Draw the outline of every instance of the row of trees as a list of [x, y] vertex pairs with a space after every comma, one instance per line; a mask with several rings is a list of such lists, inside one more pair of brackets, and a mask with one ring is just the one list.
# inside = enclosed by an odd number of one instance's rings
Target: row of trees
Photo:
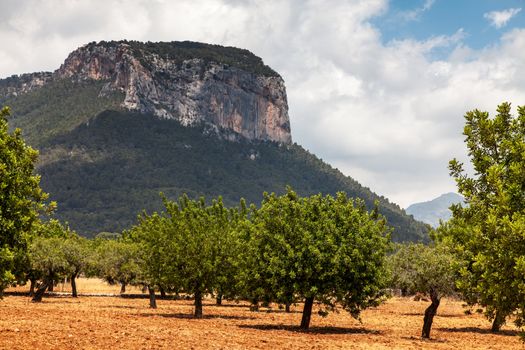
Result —
[[90, 241], [79, 236], [55, 220], [41, 225], [29, 248], [29, 269], [25, 272], [33, 290], [37, 280], [42, 281], [33, 297], [33, 301], [40, 301], [44, 293], [54, 282], [65, 277], [70, 279], [74, 298], [77, 294], [75, 280], [80, 273], [100, 277], [111, 283], [143, 285], [149, 290], [151, 307], [156, 307], [155, 291], [191, 294], [195, 300], [195, 318], [203, 315], [202, 300], [205, 295], [215, 295], [219, 304], [223, 298], [251, 300], [256, 308], [260, 303], [276, 302], [289, 308], [292, 303], [304, 300], [304, 307], [301, 328], [308, 329], [314, 302], [324, 305], [323, 314], [338, 307], [348, 310], [356, 318], [365, 307], [378, 304], [386, 281], [384, 259], [389, 243], [389, 231], [384, 220], [375, 212], [367, 212], [363, 202], [351, 200], [341, 193], [335, 197], [319, 195], [301, 198], [289, 188], [283, 196], [265, 194], [260, 209], [254, 206], [247, 208], [243, 201], [238, 208], [226, 208], [219, 197], [208, 206], [204, 199], [192, 200], [185, 195], [175, 203], [164, 198], [165, 212], [139, 216], [139, 223], [116, 240], [98, 239]]
[[220, 303], [223, 297], [251, 300], [256, 307], [260, 302], [276, 302], [287, 306], [298, 301], [305, 302], [301, 327], [308, 329], [314, 300], [331, 310], [337, 306], [349, 311], [357, 318], [361, 310], [378, 302], [385, 279], [383, 265], [388, 243], [388, 229], [384, 220], [375, 213], [367, 212], [362, 202], [349, 199], [341, 193], [335, 197], [319, 195], [301, 198], [290, 189], [282, 196], [265, 194], [260, 208], [253, 206], [248, 209], [242, 201], [238, 208], [226, 208], [219, 197], [208, 206], [203, 199], [195, 201], [183, 196], [176, 203], [164, 199], [165, 213], [141, 216], [137, 225], [123, 234], [123, 240], [136, 245], [141, 282], [149, 287], [152, 298], [155, 288], [190, 294], [195, 297], [195, 317], [202, 317], [202, 299], [205, 294], [214, 294]]
[[204, 199], [193, 200], [184, 195], [176, 203], [164, 198], [164, 212], [140, 216], [137, 224], [116, 240], [87, 241], [56, 221], [40, 222], [38, 216], [54, 207], [53, 203], [45, 204], [47, 195], [40, 190], [38, 177], [33, 174], [36, 152], [24, 144], [19, 131], [8, 133], [6, 120], [7, 108], [0, 111], [0, 282], [2, 291], [8, 284], [41, 281], [33, 299], [37, 302], [58, 277], [69, 276], [75, 294], [75, 278], [82, 272], [101, 276], [111, 283], [142, 284], [149, 289], [151, 306], [156, 307], [155, 290], [192, 294], [195, 299], [195, 317], [202, 317], [202, 297], [207, 294], [215, 295], [219, 302], [223, 297], [251, 300], [255, 307], [261, 302], [276, 302], [287, 306], [298, 301], [304, 302], [301, 328], [308, 328], [314, 303], [321, 305], [321, 315], [340, 306], [358, 318], [361, 310], [380, 301], [383, 288], [389, 284], [408, 292], [427, 292], [432, 302], [425, 313], [422, 337], [429, 337], [433, 318], [443, 295], [459, 293], [468, 303], [482, 305], [496, 332], [511, 315], [520, 328], [525, 322], [525, 145], [525, 107], [518, 107], [519, 117], [512, 117], [510, 103], [499, 105], [495, 119], [477, 110], [467, 113], [464, 133], [475, 175], [469, 177], [456, 159], [450, 162], [451, 175], [455, 178], [466, 205], [453, 207], [453, 218], [433, 232], [434, 246], [413, 245], [401, 246], [385, 260], [389, 244], [389, 229], [377, 210], [367, 212], [362, 201], [349, 199], [341, 192], [334, 197], [317, 195], [302, 198], [290, 189], [282, 196], [266, 194], [260, 206], [247, 207], [243, 201], [235, 208], [226, 208], [219, 197], [208, 205]]

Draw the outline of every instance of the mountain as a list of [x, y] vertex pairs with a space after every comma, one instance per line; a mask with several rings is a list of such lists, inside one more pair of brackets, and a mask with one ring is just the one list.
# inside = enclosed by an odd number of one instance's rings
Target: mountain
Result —
[[208, 198], [222, 195], [227, 204], [236, 204], [242, 196], [249, 202], [259, 203], [264, 191], [282, 193], [289, 184], [301, 195], [346, 191], [350, 196], [362, 198], [370, 209], [378, 200], [380, 210], [394, 229], [393, 238], [397, 241], [426, 241], [427, 226], [407, 215], [401, 208], [344, 175], [292, 141], [284, 80], [248, 50], [191, 42], [147, 43], [120, 41], [88, 44], [71, 53], [62, 66], [55, 71], [20, 75], [0, 80], [0, 105], [9, 105], [13, 112], [9, 122], [12, 127], [20, 127], [29, 143], [40, 150], [38, 170], [42, 177], [42, 186], [59, 205], [56, 215], [82, 234], [90, 236], [102, 231], [119, 231], [131, 225], [142, 210], [151, 211], [161, 209], [160, 191], [171, 199], [185, 193], [193, 197], [204, 195]]
[[456, 193], [446, 193], [430, 201], [412, 204], [406, 209], [406, 213], [413, 216], [416, 220], [419, 220], [429, 224], [434, 227], [438, 226], [440, 220], [446, 221], [451, 218], [452, 214], [449, 208], [452, 204], [463, 203], [463, 197]]

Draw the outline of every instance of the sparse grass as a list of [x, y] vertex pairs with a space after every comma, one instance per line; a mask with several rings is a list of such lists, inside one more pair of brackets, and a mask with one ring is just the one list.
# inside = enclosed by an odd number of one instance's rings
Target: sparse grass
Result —
[[[111, 297], [47, 298], [40, 304], [31, 303], [28, 297], [6, 296], [0, 303], [0, 349], [169, 349], [387, 349], [523, 349], [524, 345], [517, 335], [517, 329], [511, 325], [505, 326], [502, 333], [497, 335], [490, 333], [490, 323], [479, 314], [465, 315], [459, 301], [444, 299], [435, 319], [430, 340], [421, 340], [419, 336], [424, 311], [428, 303], [415, 301], [405, 298], [394, 298], [379, 307], [363, 312], [361, 324], [345, 312], [330, 315], [324, 319], [314, 314], [311, 330], [304, 332], [299, 329], [301, 304], [292, 308], [293, 313], [288, 314], [275, 307], [268, 313], [264, 308], [258, 312], [250, 312], [248, 304], [228, 302], [223, 306], [215, 306], [212, 299], [205, 301], [204, 310], [205, 318], [201, 320], [193, 319], [192, 314], [193, 308], [192, 301], [159, 300], [157, 310], [148, 309], [148, 300]], [[81, 292], [96, 293], [118, 292], [118, 286], [106, 286], [95, 280], [83, 280], [78, 283], [83, 286]]]

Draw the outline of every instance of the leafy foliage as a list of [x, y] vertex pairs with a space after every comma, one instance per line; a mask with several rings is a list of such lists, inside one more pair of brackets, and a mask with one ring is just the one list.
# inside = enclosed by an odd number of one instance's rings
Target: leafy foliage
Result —
[[95, 243], [95, 252], [96, 262], [94, 269], [96, 274], [110, 284], [115, 284], [119, 283], [122, 287], [121, 291], [125, 291], [126, 285], [133, 285], [138, 283], [141, 272], [139, 262], [140, 257], [137, 245], [132, 242], [121, 239], [98, 239]]
[[431, 290], [438, 294], [440, 298], [444, 296], [452, 295], [456, 289], [455, 284], [456, 277], [454, 272], [458, 265], [455, 257], [448, 248], [442, 245], [432, 246], [410, 243], [408, 244], [397, 244], [394, 253], [388, 256], [387, 260], [387, 264], [392, 275], [390, 284], [394, 288], [401, 289], [403, 294], [430, 293]]
[[259, 289], [263, 292], [262, 296], [278, 302], [290, 302], [294, 296], [306, 300], [301, 327], [308, 328], [312, 306], [315, 299], [323, 304], [330, 310], [339, 305], [350, 312], [354, 317], [358, 317], [362, 309], [372, 305], [377, 305], [381, 287], [384, 281], [383, 266], [384, 255], [388, 245], [388, 230], [383, 219], [378, 218], [376, 212], [368, 213], [362, 201], [348, 199], [345, 194], [339, 193], [334, 197], [317, 195], [301, 198], [288, 187], [287, 193], [281, 196], [266, 194], [259, 210], [254, 209], [253, 220], [255, 228], [250, 240], [251, 248], [246, 252], [255, 258], [246, 257], [248, 261], [255, 261], [254, 266], [247, 266], [244, 270], [253, 272], [252, 280], [262, 280]]
[[15, 279], [13, 272], [15, 268], [15, 262], [26, 260], [22, 257], [26, 254], [28, 237], [39, 215], [47, 208], [44, 202], [47, 198], [47, 194], [40, 189], [40, 177], [33, 174], [34, 166], [37, 159], [38, 152], [25, 144], [18, 128], [13, 133], [9, 132], [6, 118], [9, 114], [9, 108], [2, 108], [0, 112], [0, 292]]
[[[154, 231], [157, 238], [161, 234], [164, 239], [162, 246], [165, 250], [153, 258], [153, 266], [158, 266], [156, 262], [163, 261], [168, 262], [161, 265], [167, 267], [159, 272], [151, 273], [151, 266], [147, 270], [147, 275], [153, 283], [158, 282], [171, 286], [177, 290], [194, 295], [195, 299], [195, 317], [202, 317], [202, 299], [205, 294], [215, 292], [227, 276], [231, 275], [231, 266], [235, 266], [237, 257], [234, 253], [238, 242], [233, 228], [238, 212], [234, 210], [229, 210], [224, 206], [221, 197], [213, 201], [211, 205], [207, 206], [203, 197], [197, 201], [191, 200], [186, 196], [182, 196], [177, 203], [165, 200], [166, 215], [164, 220], [157, 215], [144, 218], [138, 227], [134, 228], [131, 234], [141, 235], [142, 242], [150, 240], [146, 235]], [[158, 252], [160, 246], [148, 245], [150, 254]]]
[[440, 228], [440, 238], [451, 245], [466, 262], [466, 266], [461, 269], [461, 277], [458, 286], [469, 303], [478, 303], [485, 307], [487, 317], [493, 320], [493, 331], [498, 331], [507, 318], [515, 312], [517, 326], [523, 326], [525, 321], [525, 238], [525, 191], [524, 187], [525, 171], [525, 106], [518, 107], [518, 117], [511, 116], [511, 104], [503, 103], [497, 107], [497, 115], [491, 119], [488, 113], [477, 110], [471, 111], [465, 115], [466, 122], [464, 133], [471, 163], [475, 172], [475, 176], [470, 176], [464, 171], [463, 164], [454, 159], [450, 162], [449, 169], [457, 184], [458, 190], [465, 198], [465, 206], [452, 206], [453, 219]]
[[455, 284], [456, 278], [455, 269], [458, 265], [455, 255], [445, 245], [429, 246], [421, 244], [409, 244], [405, 245], [398, 245], [396, 252], [387, 259], [389, 268], [392, 274], [392, 279], [391, 284], [394, 288], [398, 288], [409, 293], [424, 293], [429, 295], [432, 302], [426, 311], [422, 331], [422, 337], [429, 338], [434, 315], [435, 315], [439, 306], [442, 297], [452, 295], [455, 291]]

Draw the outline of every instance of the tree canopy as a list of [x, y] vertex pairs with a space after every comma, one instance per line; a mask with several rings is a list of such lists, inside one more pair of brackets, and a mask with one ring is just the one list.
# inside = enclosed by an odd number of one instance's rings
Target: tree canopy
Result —
[[517, 326], [523, 326], [525, 321], [525, 237], [525, 139], [525, 106], [517, 107], [518, 114], [515, 118], [511, 113], [511, 103], [503, 103], [497, 107], [497, 115], [493, 118], [489, 118], [489, 113], [476, 110], [466, 113], [464, 131], [469, 158], [475, 173], [471, 176], [466, 172], [462, 163], [453, 158], [449, 165], [450, 172], [457, 184], [459, 193], [465, 197], [465, 206], [458, 205], [452, 206], [453, 216], [451, 221], [441, 226], [438, 237], [455, 248], [460, 257], [466, 261], [466, 265], [460, 270], [459, 288], [468, 302], [472, 304], [477, 303], [485, 307], [487, 317], [493, 321], [492, 331], [498, 331], [508, 317], [514, 313]]
[[431, 301], [431, 305], [426, 309], [422, 331], [422, 338], [429, 338], [433, 319], [437, 311], [442, 297], [452, 295], [455, 290], [455, 283], [456, 277], [454, 268], [457, 267], [457, 262], [454, 254], [450, 252], [449, 248], [443, 245], [431, 246], [420, 244], [406, 244], [404, 245], [398, 245], [395, 253], [388, 257], [388, 265], [391, 272], [392, 286], [406, 292], [407, 294], [420, 293], [429, 294]]
[[246, 251], [253, 257], [246, 259], [254, 265], [243, 270], [253, 271], [250, 280], [256, 282], [255, 291], [259, 290], [263, 293], [254, 297], [261, 297], [283, 303], [290, 302], [295, 298], [305, 301], [301, 326], [304, 330], [309, 327], [313, 304], [316, 301], [324, 305], [326, 311], [334, 309], [339, 305], [357, 318], [363, 308], [378, 304], [380, 293], [384, 280], [383, 262], [389, 239], [389, 232], [384, 220], [378, 216], [376, 212], [368, 213], [362, 201], [348, 199], [345, 194], [339, 193], [334, 197], [317, 195], [301, 198], [289, 187], [287, 193], [281, 196], [265, 194], [260, 210], [254, 209], [253, 216], [254, 228], [250, 236], [251, 248]]
[[14, 280], [13, 270], [15, 261], [24, 261], [16, 255], [24, 255], [27, 249], [28, 237], [39, 215], [46, 209], [45, 201], [47, 196], [40, 187], [40, 177], [34, 174], [34, 168], [38, 152], [25, 144], [19, 129], [11, 133], [8, 129], [7, 117], [10, 110], [5, 106], [0, 112], [0, 292]]

